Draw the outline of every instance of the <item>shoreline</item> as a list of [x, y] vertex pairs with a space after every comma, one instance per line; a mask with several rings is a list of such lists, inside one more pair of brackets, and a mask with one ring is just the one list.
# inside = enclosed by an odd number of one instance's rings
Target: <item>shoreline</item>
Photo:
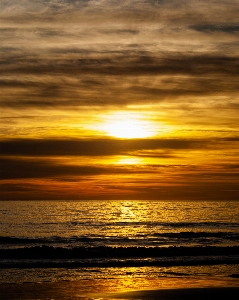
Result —
[[135, 281], [125, 278], [121, 281], [117, 279], [83, 279], [75, 281], [42, 282], [34, 283], [0, 283], [0, 295], [4, 296], [3, 300], [47, 300], [51, 299], [58, 300], [85, 300], [102, 299], [149, 300], [154, 300], [158, 299], [163, 300], [189, 300], [193, 299], [196, 300], [227, 299], [239, 299], [239, 279], [218, 278], [208, 279], [190, 278], [175, 278], [159, 278], [155, 279], [145, 278], [139, 278]]
[[203, 300], [222, 299], [239, 299], [239, 287], [207, 287], [209, 288], [203, 287], [205, 288], [185, 288], [165, 289], [149, 290], [135, 291], [123, 293], [113, 293], [93, 295], [93, 297], [99, 297], [102, 299], [123, 299], [128, 300], [132, 299], [139, 300], [158, 300], [156, 299], [165, 300], [173, 300], [177, 299], [188, 300], [195, 299], [193, 300], [198, 300], [205, 299]]

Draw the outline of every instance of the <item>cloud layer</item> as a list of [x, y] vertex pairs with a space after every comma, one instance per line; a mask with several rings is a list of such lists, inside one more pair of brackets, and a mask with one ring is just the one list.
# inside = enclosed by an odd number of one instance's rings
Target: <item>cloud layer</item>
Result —
[[[0, 138], [2, 199], [78, 199], [120, 198], [169, 199], [235, 199], [239, 197], [238, 182], [238, 163], [239, 55], [238, 51], [239, 43], [239, 0], [196, 1], [154, 0], [10, 0], [0, 2], [0, 63], [1, 67], [0, 86], [1, 123]], [[99, 127], [109, 116], [118, 111], [143, 115], [145, 121], [153, 121], [158, 135], [152, 138], [126, 140], [107, 137]]]

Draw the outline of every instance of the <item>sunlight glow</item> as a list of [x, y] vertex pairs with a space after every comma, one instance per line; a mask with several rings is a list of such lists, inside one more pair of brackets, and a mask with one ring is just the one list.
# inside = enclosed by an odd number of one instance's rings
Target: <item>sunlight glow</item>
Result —
[[117, 160], [116, 164], [123, 165], [136, 165], [143, 164], [143, 160], [141, 158], [123, 157], [121, 158], [118, 160]]
[[109, 135], [120, 138], [143, 138], [149, 136], [150, 134], [147, 130], [140, 122], [132, 120], [126, 120], [122, 121], [119, 121], [111, 123], [108, 130]]
[[118, 138], [124, 138], [128, 139], [137, 138], [144, 138], [152, 136], [155, 134], [155, 124], [149, 121], [144, 120], [143, 116], [138, 114], [129, 113], [125, 113], [121, 112], [123, 113], [116, 113], [109, 116], [108, 115], [108, 119], [102, 129], [106, 132], [107, 135]]

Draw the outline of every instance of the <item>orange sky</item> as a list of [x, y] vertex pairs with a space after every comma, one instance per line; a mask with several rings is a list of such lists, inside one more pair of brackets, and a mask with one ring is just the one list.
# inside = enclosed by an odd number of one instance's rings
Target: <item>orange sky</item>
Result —
[[47, 1], [31, 0], [0, 1], [0, 61], [1, 65], [0, 82], [1, 128], [0, 135], [1, 169], [0, 174], [1, 200], [102, 199], [214, 200], [239, 200], [239, 54], [238, 50], [239, 30], [239, 0], [204, 1], [108, 0], [51, 0]]

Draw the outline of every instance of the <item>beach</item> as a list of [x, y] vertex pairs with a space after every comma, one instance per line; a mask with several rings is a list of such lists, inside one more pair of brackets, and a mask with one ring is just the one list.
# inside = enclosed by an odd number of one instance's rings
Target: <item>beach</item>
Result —
[[239, 293], [239, 287], [231, 287], [191, 288], [169, 289], [146, 290], [117, 293], [96, 293], [87, 295], [77, 290], [77, 285], [74, 290], [71, 284], [70, 288], [66, 282], [59, 290], [59, 284], [45, 284], [12, 285], [2, 284], [0, 286], [0, 292], [2, 299], [7, 300], [47, 300], [52, 299], [56, 300], [77, 299], [87, 300], [100, 299], [125, 299], [152, 300], [156, 299], [167, 300], [188, 300], [192, 299], [197, 300], [202, 299], [206, 300], [217, 299], [238, 299]]
[[237, 299], [239, 295], [239, 288], [235, 288], [231, 287], [232, 288], [201, 288], [175, 289], [157, 290], [139, 291], [119, 294], [117, 295], [112, 295], [112, 299], [125, 299], [152, 300], [156, 299], [167, 300], [174, 300], [178, 299], [189, 300], [193, 299], [196, 300], [202, 299], [206, 300], [217, 299], [223, 299], [227, 298], [232, 299]]
[[202, 299], [206, 300], [217, 299], [224, 299], [227, 297], [230, 299], [236, 299], [239, 295], [239, 288], [235, 288], [231, 287], [232, 288], [195, 288], [173, 289], [157, 290], [139, 291], [119, 294], [117, 295], [111, 295], [112, 299], [129, 299], [152, 300], [156, 299], [167, 300], [173, 300], [178, 299], [188, 300], [192, 299], [197, 300]]
[[175, 278], [168, 279], [144, 279], [127, 282], [127, 279], [121, 281], [113, 279], [97, 280], [86, 280], [54, 282], [24, 283], [20, 284], [0, 284], [0, 294], [4, 300], [50, 300], [82, 299], [86, 300], [101, 299], [126, 299], [151, 300], [155, 299], [168, 300], [187, 300], [192, 299], [196, 300], [202, 299], [206, 300], [217, 299], [238, 299], [239, 293], [239, 279], [235, 278], [219, 279], [210, 279], [206, 280], [199, 279]]

